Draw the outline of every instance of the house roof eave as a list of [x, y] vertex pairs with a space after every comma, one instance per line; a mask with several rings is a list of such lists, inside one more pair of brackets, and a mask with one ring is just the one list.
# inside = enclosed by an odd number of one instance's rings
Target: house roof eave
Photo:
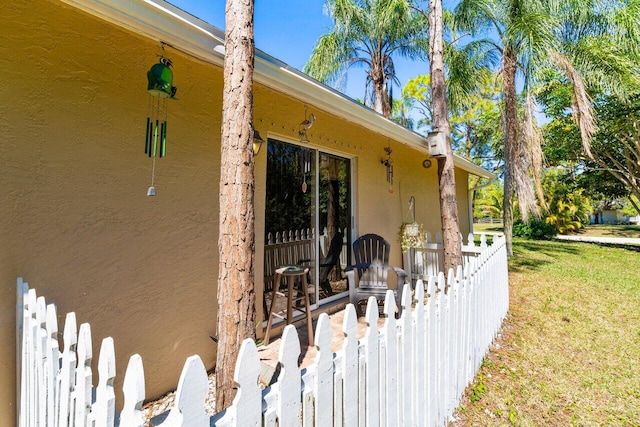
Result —
[[[163, 0], [60, 0], [88, 13], [141, 35], [166, 43], [177, 49], [209, 63], [222, 67], [224, 60], [224, 32], [189, 13]], [[371, 130], [427, 154], [428, 146], [425, 137], [403, 127], [345, 95], [319, 82], [296, 69], [256, 48], [254, 80], [263, 85], [329, 112], [343, 119]], [[472, 174], [486, 178], [495, 179], [496, 175], [459, 156], [454, 155], [454, 165]]]

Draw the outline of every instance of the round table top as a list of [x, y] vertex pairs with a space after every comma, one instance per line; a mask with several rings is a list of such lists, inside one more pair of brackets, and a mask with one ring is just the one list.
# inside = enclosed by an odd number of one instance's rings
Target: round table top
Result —
[[305, 267], [302, 267], [298, 265], [281, 265], [283, 266], [279, 266], [276, 270], [276, 274], [289, 275], [302, 275], [307, 273], [309, 269]]

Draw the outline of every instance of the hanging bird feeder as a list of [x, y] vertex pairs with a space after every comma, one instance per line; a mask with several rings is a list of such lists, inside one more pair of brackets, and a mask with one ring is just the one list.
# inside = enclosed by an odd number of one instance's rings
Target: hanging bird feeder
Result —
[[167, 140], [167, 99], [174, 99], [177, 89], [173, 84], [173, 72], [171, 69], [172, 63], [170, 59], [161, 57], [158, 63], [154, 64], [147, 73], [149, 100], [149, 110], [146, 124], [145, 147], [145, 153], [148, 157], [153, 158], [152, 165], [152, 174], [151, 185], [147, 192], [147, 196], [156, 196], [154, 184], [156, 156], [162, 158], [166, 156]]

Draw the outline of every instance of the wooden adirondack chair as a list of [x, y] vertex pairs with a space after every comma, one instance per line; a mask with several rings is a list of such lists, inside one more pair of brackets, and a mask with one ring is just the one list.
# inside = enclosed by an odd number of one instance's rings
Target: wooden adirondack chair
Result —
[[348, 267], [346, 273], [349, 285], [350, 301], [358, 309], [360, 301], [367, 300], [369, 296], [374, 296], [379, 302], [383, 302], [388, 288], [387, 277], [389, 269], [393, 269], [397, 277], [397, 288], [393, 290], [399, 312], [401, 310], [400, 301], [401, 292], [408, 275], [402, 268], [389, 266], [390, 243], [380, 236], [375, 234], [367, 234], [360, 237], [353, 242], [353, 251], [355, 259], [355, 265]]

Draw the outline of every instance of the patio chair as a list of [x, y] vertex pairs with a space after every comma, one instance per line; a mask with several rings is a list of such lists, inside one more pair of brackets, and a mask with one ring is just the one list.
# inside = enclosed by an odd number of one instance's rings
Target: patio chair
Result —
[[359, 310], [359, 303], [363, 300], [367, 300], [369, 296], [375, 296], [379, 303], [383, 302], [388, 289], [387, 276], [389, 270], [393, 269], [397, 277], [397, 287], [393, 289], [399, 314], [401, 309], [400, 300], [402, 289], [408, 275], [402, 268], [389, 266], [390, 243], [380, 236], [373, 234], [367, 234], [360, 237], [353, 242], [353, 250], [355, 261], [355, 265], [348, 267], [346, 273], [349, 285], [350, 300]]
[[339, 260], [343, 245], [343, 234], [338, 231], [331, 240], [327, 255], [320, 261], [319, 272], [319, 282], [321, 290], [325, 292], [329, 296], [333, 295], [333, 291], [328, 277], [330, 273], [337, 264]]

